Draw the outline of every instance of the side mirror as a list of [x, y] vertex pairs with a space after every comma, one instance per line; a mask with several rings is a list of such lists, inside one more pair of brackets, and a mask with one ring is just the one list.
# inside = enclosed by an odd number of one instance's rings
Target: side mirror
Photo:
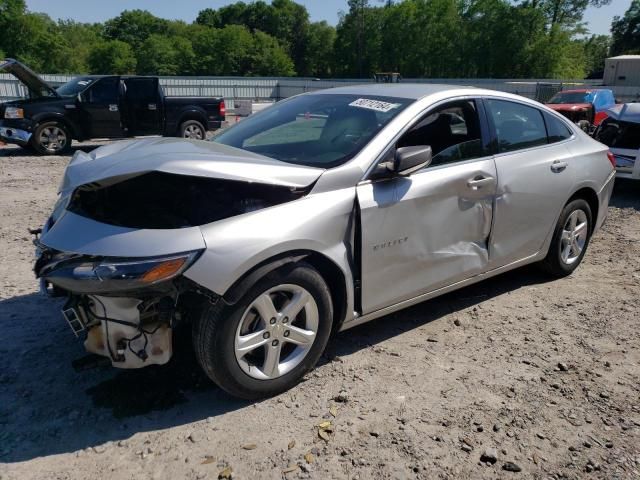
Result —
[[77, 96], [77, 103], [83, 103], [83, 98], [81, 93], [78, 93]]
[[397, 175], [406, 176], [429, 165], [432, 160], [432, 150], [430, 146], [421, 145], [417, 146], [410, 146], [397, 148], [395, 154], [393, 162], [389, 162], [387, 165], [387, 169]]

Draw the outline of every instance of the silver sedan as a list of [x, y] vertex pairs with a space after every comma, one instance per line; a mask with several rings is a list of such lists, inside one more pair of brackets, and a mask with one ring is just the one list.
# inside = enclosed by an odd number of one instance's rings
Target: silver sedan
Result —
[[294, 386], [319, 360], [332, 331], [344, 330], [444, 293], [533, 262], [556, 277], [570, 275], [582, 261], [591, 237], [604, 222], [614, 180], [613, 158], [607, 149], [557, 113], [529, 99], [495, 91], [437, 85], [395, 84], [344, 87], [297, 96], [278, 103], [219, 134], [212, 142], [157, 138], [111, 144], [89, 153], [77, 152], [67, 168], [57, 204], [35, 242], [39, 251], [35, 271], [47, 293], [67, 296], [63, 314], [76, 335], [83, 335], [87, 351], [109, 358], [115, 367], [132, 368], [165, 363], [173, 356], [173, 332], [191, 331], [196, 355], [207, 376], [231, 394], [249, 399], [273, 395]]

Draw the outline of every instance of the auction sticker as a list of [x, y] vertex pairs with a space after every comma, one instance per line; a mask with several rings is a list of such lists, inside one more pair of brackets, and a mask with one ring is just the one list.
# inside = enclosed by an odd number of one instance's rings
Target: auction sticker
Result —
[[368, 109], [385, 113], [391, 110], [400, 106], [400, 104], [384, 102], [383, 101], [361, 98], [356, 100], [349, 104], [350, 106]]

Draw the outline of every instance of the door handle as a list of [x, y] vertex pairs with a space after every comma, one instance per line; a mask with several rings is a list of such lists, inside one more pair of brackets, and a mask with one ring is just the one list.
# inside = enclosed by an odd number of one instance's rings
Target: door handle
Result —
[[148, 109], [151, 110], [157, 110], [157, 105], [155, 104], [148, 104]]
[[467, 181], [467, 187], [472, 189], [477, 190], [487, 185], [493, 184], [495, 180], [493, 177], [487, 176], [487, 177], [479, 175]]
[[557, 160], [552, 163], [550, 169], [551, 167], [552, 172], [557, 173], [561, 172], [567, 168], [569, 163]]
[[108, 109], [109, 107], [109, 111], [113, 112], [117, 112], [119, 109], [117, 104], [109, 104]]

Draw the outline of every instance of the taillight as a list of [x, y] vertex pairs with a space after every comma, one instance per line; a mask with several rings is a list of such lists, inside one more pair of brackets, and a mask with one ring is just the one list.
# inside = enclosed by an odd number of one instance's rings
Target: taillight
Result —
[[608, 151], [607, 154], [607, 156], [613, 168], [616, 168], [616, 162], [614, 154], [610, 151]]
[[222, 118], [223, 117], [226, 115], [226, 108], [224, 100], [222, 100], [219, 105], [219, 114]]

